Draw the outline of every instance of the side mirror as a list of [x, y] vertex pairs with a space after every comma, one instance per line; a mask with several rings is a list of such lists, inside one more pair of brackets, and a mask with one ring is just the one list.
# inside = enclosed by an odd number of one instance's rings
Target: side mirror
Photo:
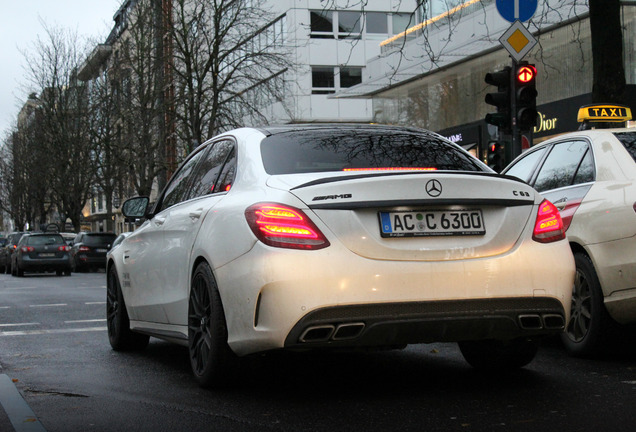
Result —
[[146, 217], [149, 201], [149, 197], [141, 196], [143, 197], [136, 197], [126, 200], [122, 206], [122, 211], [123, 215], [127, 218], [133, 219], [138, 219]]

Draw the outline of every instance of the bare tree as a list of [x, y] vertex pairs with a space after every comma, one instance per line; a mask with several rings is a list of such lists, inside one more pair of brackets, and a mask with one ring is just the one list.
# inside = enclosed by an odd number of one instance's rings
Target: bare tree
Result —
[[[90, 196], [95, 173], [94, 160], [94, 152], [88, 139], [87, 100], [86, 88], [78, 83], [75, 74], [86, 53], [75, 33], [61, 29], [48, 28], [45, 24], [46, 40], [38, 39], [31, 53], [25, 54], [27, 73], [31, 85], [40, 92], [37, 116], [38, 142], [46, 149], [46, 165], [48, 169], [46, 179], [51, 192], [51, 199], [62, 214], [71, 219], [76, 230], [80, 229], [82, 209]], [[43, 167], [36, 164], [30, 168], [32, 176], [42, 175]]]
[[172, 40], [174, 44], [173, 58], [177, 123], [177, 130], [180, 140], [184, 145], [185, 154], [189, 153], [195, 145], [220, 132], [243, 124], [245, 117], [256, 117], [263, 123], [268, 121], [261, 111], [261, 101], [284, 100], [283, 74], [292, 67], [285, 45], [283, 20], [263, 7], [264, 2], [243, 0], [175, 0]]
[[150, 195], [153, 184], [161, 172], [165, 170], [164, 149], [164, 141], [161, 135], [162, 93], [161, 62], [158, 58], [156, 32], [160, 31], [157, 25], [155, 0], [140, 0], [131, 11], [128, 29], [122, 36], [119, 47], [115, 51], [116, 58], [110, 71], [110, 77], [115, 84], [115, 97], [119, 111], [117, 117], [117, 126], [121, 131], [120, 146], [127, 168], [127, 175], [138, 195]]

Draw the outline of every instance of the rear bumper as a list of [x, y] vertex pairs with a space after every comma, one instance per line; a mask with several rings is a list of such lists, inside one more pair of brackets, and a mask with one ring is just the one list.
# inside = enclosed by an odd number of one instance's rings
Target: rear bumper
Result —
[[101, 267], [106, 268], [106, 253], [102, 256], [91, 256], [84, 254], [77, 254], [77, 264], [84, 266]]
[[57, 270], [67, 271], [71, 269], [71, 265], [70, 258], [68, 256], [61, 258], [33, 259], [26, 257], [17, 260], [18, 266], [25, 271], [59, 271]]
[[228, 323], [228, 344], [239, 355], [278, 348], [295, 347], [380, 346], [425, 342], [491, 339], [510, 339], [520, 336], [536, 336], [561, 332], [569, 318], [575, 269], [572, 253], [566, 240], [544, 245], [529, 240], [505, 254], [475, 259], [429, 262], [374, 260], [358, 256], [336, 244], [319, 251], [273, 250], [259, 243], [247, 254], [214, 270]]
[[498, 339], [506, 340], [524, 336], [544, 335], [563, 332], [565, 325], [565, 311], [561, 303], [553, 298], [500, 298], [450, 301], [394, 303], [323, 308], [309, 313], [294, 326], [285, 341], [285, 348], [310, 348], [348, 346], [384, 346], [438, 342], [453, 342], [465, 340]]

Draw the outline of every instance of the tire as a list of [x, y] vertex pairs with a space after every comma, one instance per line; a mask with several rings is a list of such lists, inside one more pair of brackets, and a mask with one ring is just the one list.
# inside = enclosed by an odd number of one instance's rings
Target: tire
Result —
[[67, 276], [71, 276], [71, 269], [68, 269], [64, 271], [64, 275]]
[[4, 265], [0, 266], [0, 273], [3, 273], [3, 275], [6, 271], [6, 267], [7, 266]]
[[130, 328], [130, 323], [117, 274], [114, 266], [109, 269], [107, 280], [107, 321], [108, 337], [112, 348], [116, 351], [121, 351], [140, 350], [146, 347], [149, 342], [149, 336], [134, 332]]
[[194, 376], [199, 385], [205, 388], [226, 386], [232, 375], [232, 370], [236, 362], [236, 357], [227, 344], [228, 335], [226, 322], [222, 304], [217, 285], [211, 270], [207, 263], [202, 263], [197, 266], [192, 278], [189, 300], [188, 321], [188, 345], [191, 368]]
[[21, 269], [17, 263], [16, 266], [16, 276], [19, 277], [24, 277], [24, 270]]
[[56, 276], [63, 276], [63, 271], [61, 270], [57, 270], [56, 272]]
[[477, 369], [493, 371], [516, 369], [526, 366], [533, 360], [538, 350], [539, 345], [538, 340], [525, 338], [521, 338], [508, 341], [491, 340], [459, 342], [459, 347], [462, 354], [466, 361], [472, 366]]
[[572, 298], [571, 315], [565, 331], [560, 336], [567, 352], [571, 355], [577, 357], [590, 357], [600, 353], [613, 322], [605, 308], [603, 295], [596, 271], [589, 257], [582, 253], [574, 253], [576, 272]]

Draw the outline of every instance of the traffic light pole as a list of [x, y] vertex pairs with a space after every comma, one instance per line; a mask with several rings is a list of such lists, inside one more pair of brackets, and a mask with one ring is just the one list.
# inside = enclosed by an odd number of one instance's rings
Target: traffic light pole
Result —
[[[516, 73], [511, 73], [510, 76], [511, 81], [510, 86], [511, 90], [511, 100], [510, 104], [511, 108], [511, 144], [510, 149], [507, 153], [507, 164], [521, 154], [521, 138], [519, 129], [517, 123], [517, 115], [516, 117], [517, 109], [516, 102], [517, 98], [516, 91], [516, 79], [517, 81]], [[512, 66], [511, 64], [512, 71], [516, 71], [518, 64], [511, 56], [512, 62]]]

